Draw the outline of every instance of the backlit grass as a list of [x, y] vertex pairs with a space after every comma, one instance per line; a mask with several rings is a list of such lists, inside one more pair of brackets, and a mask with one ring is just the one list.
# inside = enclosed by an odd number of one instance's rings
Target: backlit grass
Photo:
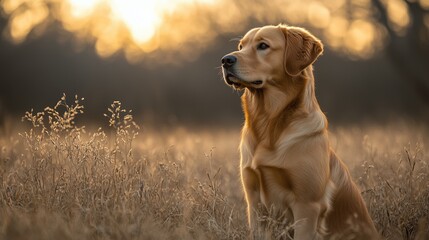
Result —
[[[30, 111], [25, 114], [26, 128], [0, 134], [0, 239], [213, 239], [246, 239], [248, 235], [245, 203], [240, 182], [238, 147], [240, 126], [231, 129], [220, 126], [203, 129], [193, 129], [181, 127], [160, 129], [155, 127], [147, 127], [142, 123], [137, 124], [130, 111], [124, 109], [120, 102], [114, 102], [105, 113], [109, 128], [88, 129], [75, 123], [76, 118], [83, 113], [82, 99], [76, 97], [70, 105], [64, 95], [57, 104], [40, 112]], [[335, 127], [331, 134], [333, 148], [348, 165], [355, 180], [359, 185], [377, 229], [387, 239], [427, 239], [429, 208], [429, 174], [427, 146], [429, 142], [429, 132], [427, 126], [404, 122], [378, 125]], [[287, 238], [286, 223], [266, 216], [260, 220], [268, 222], [273, 238]]]

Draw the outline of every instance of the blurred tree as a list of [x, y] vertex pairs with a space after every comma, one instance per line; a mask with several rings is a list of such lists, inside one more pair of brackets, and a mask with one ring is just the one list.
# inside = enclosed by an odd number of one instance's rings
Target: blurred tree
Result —
[[377, 16], [379, 22], [384, 26], [388, 33], [389, 39], [385, 51], [391, 63], [402, 78], [410, 84], [420, 96], [427, 106], [429, 106], [429, 1], [403, 1], [410, 17], [409, 27], [404, 31], [398, 31], [395, 27], [389, 15], [389, 8], [385, 1], [381, 0], [371, 0], [378, 13]]

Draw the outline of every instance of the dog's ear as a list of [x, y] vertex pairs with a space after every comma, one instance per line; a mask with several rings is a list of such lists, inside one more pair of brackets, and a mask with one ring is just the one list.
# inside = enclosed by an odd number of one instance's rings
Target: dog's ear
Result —
[[314, 62], [323, 51], [323, 46], [320, 40], [315, 37], [304, 29], [295, 27], [288, 27], [279, 25], [280, 28], [284, 34], [286, 41], [285, 51], [284, 56], [284, 66], [286, 73], [292, 76], [296, 76], [303, 70]]

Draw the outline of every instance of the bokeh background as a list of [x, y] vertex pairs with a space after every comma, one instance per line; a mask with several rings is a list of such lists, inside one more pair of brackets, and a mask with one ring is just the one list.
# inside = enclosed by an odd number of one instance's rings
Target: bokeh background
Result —
[[223, 55], [236, 49], [237, 39], [253, 27], [282, 23], [304, 27], [320, 38], [325, 45], [325, 52], [315, 64], [316, 93], [323, 110], [331, 121], [341, 123], [380, 122], [399, 119], [404, 120], [427, 121], [429, 113], [429, 0], [306, 0], [300, 1], [278, 0], [267, 1], [221, 0], [130, 1], [108, 0], [0, 0], [0, 30], [2, 34], [0, 41], [0, 125], [8, 119], [19, 120], [25, 111], [33, 109], [40, 111], [46, 106], [53, 106], [63, 94], [84, 97], [85, 112], [84, 121], [105, 121], [103, 114], [113, 100], [119, 100], [129, 109], [133, 109], [137, 122], [196, 125], [237, 124], [243, 120], [239, 98], [240, 94], [225, 85], [220, 74], [220, 60]]

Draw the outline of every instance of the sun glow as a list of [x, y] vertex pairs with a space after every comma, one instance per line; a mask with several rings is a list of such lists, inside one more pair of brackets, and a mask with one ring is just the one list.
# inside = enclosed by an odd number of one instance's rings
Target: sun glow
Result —
[[143, 43], [147, 41], [153, 37], [162, 20], [161, 17], [163, 11], [162, 6], [156, 1], [128, 1], [128, 4], [124, 4], [124, 0], [111, 0], [113, 14], [118, 20], [123, 22], [130, 30], [132, 37], [135, 41], [139, 43]]
[[[198, 3], [203, 4], [208, 4], [212, 1], [206, 0], [162, 0], [158, 1], [140, 0], [69, 0], [63, 8], [63, 17], [68, 15], [71, 17], [62, 19], [67, 25], [71, 25], [71, 29], [76, 28], [77, 22], [91, 15], [90, 21], [92, 26], [90, 31], [96, 40], [96, 49], [99, 54], [104, 57], [110, 56], [122, 48], [125, 48], [125, 52], [129, 60], [133, 60], [135, 51], [151, 52], [159, 47], [159, 42], [156, 35], [159, 34], [162, 23], [165, 16], [173, 13], [180, 6]], [[77, 29], [86, 28], [77, 26]], [[85, 20], [85, 25], [89, 24]]]
[[156, 33], [162, 22], [164, 15], [173, 12], [180, 5], [190, 4], [198, 2], [203, 3], [210, 3], [210, 0], [160, 0], [156, 1], [148, 0], [69, 0], [65, 3], [69, 5], [64, 11], [69, 11], [74, 18], [84, 18], [103, 7], [102, 6], [110, 10], [109, 20], [113, 22], [121, 22], [129, 31], [133, 40], [139, 44], [143, 44], [149, 41]]
[[[377, 19], [379, 14], [370, 0], [357, 0], [348, 2], [344, 0], [303, 0], [299, 1], [287, 0], [256, 0], [251, 3], [245, 0], [84, 0], [0, 0], [0, 13], [9, 18], [5, 33], [14, 43], [21, 43], [35, 33], [37, 37], [51, 23], [56, 22], [64, 29], [74, 35], [79, 43], [88, 43], [93, 46], [100, 57], [108, 57], [120, 52], [131, 62], [137, 62], [143, 59], [154, 58], [163, 62], [176, 62], [185, 59], [196, 59], [199, 53], [221, 34], [242, 34], [257, 21], [260, 25], [281, 23], [309, 27], [312, 32], [323, 40], [324, 44], [337, 51], [345, 53], [351, 57], [368, 58], [384, 45], [387, 29]], [[411, 21], [409, 10], [406, 4], [400, 0], [381, 0], [388, 19], [389, 26], [398, 34], [405, 33]], [[419, 0], [419, 4], [425, 9], [429, 8], [429, 0]]]
[[[164, 19], [176, 13], [177, 9], [184, 10], [188, 8], [206, 7], [214, 2], [214, 0], [93, 0], [2, 0], [0, 4], [0, 9], [9, 17], [8, 34], [14, 43], [20, 43], [27, 38], [32, 29], [50, 17], [61, 23], [65, 30], [75, 33], [78, 39], [95, 42], [95, 49], [100, 56], [107, 57], [122, 49], [130, 61], [138, 60], [141, 56], [140, 52], [147, 53], [160, 48], [159, 35], [164, 35], [162, 25], [167, 25]], [[181, 42], [184, 38], [179, 38]], [[176, 41], [176, 45], [181, 43]]]
[[71, 14], [77, 18], [86, 16], [90, 14], [91, 12], [102, 0], [69, 0]]

